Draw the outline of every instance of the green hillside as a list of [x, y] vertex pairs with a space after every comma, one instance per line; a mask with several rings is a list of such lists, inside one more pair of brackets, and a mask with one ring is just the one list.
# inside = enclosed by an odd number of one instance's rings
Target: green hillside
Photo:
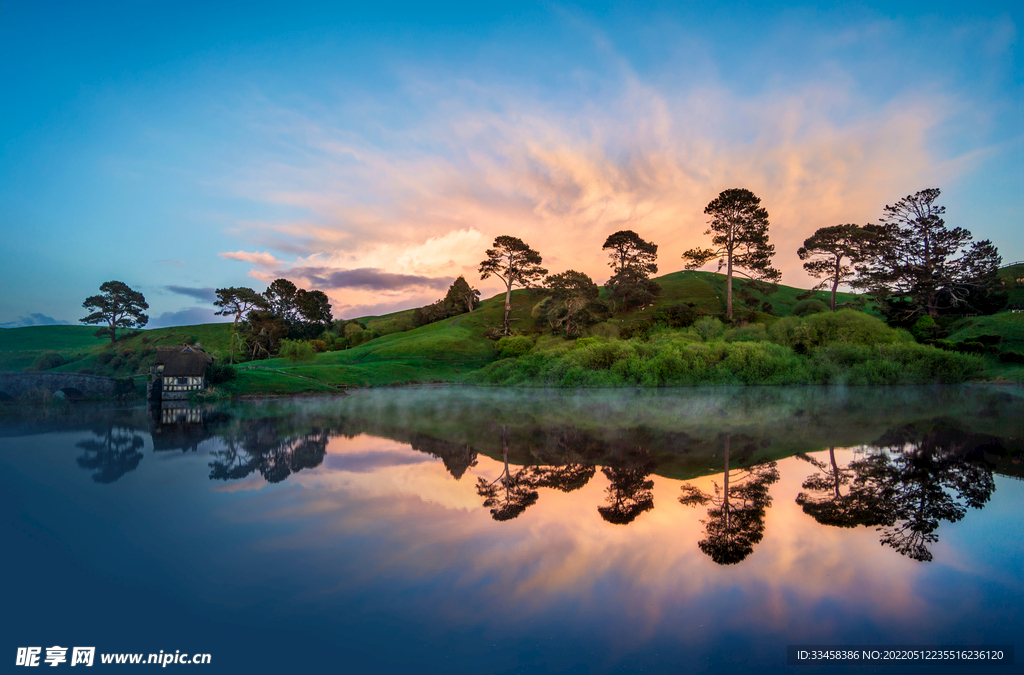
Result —
[[[457, 382], [471, 380], [471, 375], [497, 359], [494, 336], [502, 321], [504, 293], [485, 300], [476, 311], [417, 328], [412, 327], [413, 309], [358, 319], [374, 338], [358, 346], [318, 354], [312, 362], [293, 364], [280, 358], [239, 364], [239, 379], [221, 387], [221, 394], [271, 393], [282, 394], [335, 391], [340, 387], [377, 386], [418, 382]], [[93, 336], [96, 328], [81, 326], [47, 326], [0, 330], [0, 370], [13, 371], [36, 367], [61, 372], [82, 372], [121, 377], [139, 376], [147, 372], [159, 346], [199, 342], [205, 350], [226, 361], [229, 353], [233, 324], [219, 323], [139, 331], [113, 344]], [[708, 272], [680, 271], [656, 278], [663, 290], [652, 305], [616, 314], [610, 321], [595, 328], [595, 334], [615, 337], [618, 329], [655, 316], [661, 310], [680, 303], [693, 303], [700, 315], [723, 315], [725, 308], [725, 275]], [[996, 333], [1004, 336], [1001, 348], [1024, 353], [1024, 315], [1008, 313], [962, 320], [949, 328], [949, 341], [962, 341]], [[784, 285], [768, 296], [755, 293], [746, 301], [742, 296], [748, 281], [734, 278], [736, 312], [749, 312], [770, 306], [771, 315], [758, 311], [755, 320], [768, 325], [789, 314], [804, 290]], [[531, 312], [545, 297], [540, 291], [517, 290], [512, 293], [512, 331], [529, 334], [542, 332]], [[545, 350], [565, 351], [573, 345], [548, 336], [542, 340]], [[840, 304], [860, 300], [856, 294], [840, 293], [836, 299]], [[1006, 268], [1004, 276], [1015, 284], [1016, 268]], [[47, 352], [56, 352], [63, 363], [53, 368], [53, 356]], [[827, 302], [828, 294], [820, 291], [815, 297]]]

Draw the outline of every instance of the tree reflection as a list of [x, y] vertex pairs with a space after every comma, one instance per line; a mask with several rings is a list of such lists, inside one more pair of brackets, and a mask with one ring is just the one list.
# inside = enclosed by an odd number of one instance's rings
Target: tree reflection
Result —
[[829, 449], [829, 464], [808, 456], [800, 456], [817, 468], [818, 472], [808, 477], [801, 486], [808, 492], [800, 492], [796, 499], [802, 510], [823, 525], [848, 528], [880, 525], [885, 522], [885, 505], [879, 492], [864, 481], [856, 479], [859, 474], [868, 474], [877, 471], [876, 464], [885, 462], [887, 458], [881, 455], [863, 458], [846, 467], [839, 467], [835, 457], [835, 449], [833, 445]]
[[109, 424], [103, 431], [93, 431], [95, 439], [81, 441], [75, 444], [86, 452], [77, 459], [78, 466], [90, 470], [97, 470], [91, 476], [95, 482], [108, 484], [116, 481], [127, 473], [136, 470], [142, 458], [140, 450], [144, 445], [143, 438], [130, 428]]
[[502, 425], [502, 446], [504, 469], [496, 480], [489, 482], [484, 478], [479, 478], [477, 484], [477, 493], [484, 498], [483, 507], [489, 507], [493, 519], [497, 521], [506, 521], [518, 517], [530, 506], [536, 503], [539, 497], [533, 482], [533, 473], [530, 467], [522, 467], [514, 473], [510, 471], [508, 456], [509, 451], [507, 427]]
[[224, 448], [213, 453], [214, 461], [209, 464], [211, 468], [210, 480], [238, 480], [256, 471], [271, 484], [281, 482], [293, 473], [320, 465], [325, 457], [329, 435], [328, 431], [315, 427], [304, 433], [288, 435], [281, 438], [275, 420], [269, 419], [243, 421], [241, 431], [223, 436]]
[[585, 457], [591, 452], [595, 444], [592, 439], [577, 433], [575, 429], [566, 428], [557, 434], [556, 446], [559, 452], [549, 453], [550, 465], [533, 467], [531, 471], [531, 480], [536, 487], [547, 487], [568, 493], [583, 488], [592, 479], [596, 472], [596, 466], [591, 462], [586, 461]]
[[772, 461], [737, 470], [730, 470], [730, 435], [725, 435], [724, 440], [724, 469], [722, 486], [714, 482], [714, 494], [709, 494], [692, 485], [683, 485], [679, 502], [687, 506], [710, 505], [707, 519], [701, 521], [705, 526], [705, 538], [698, 543], [699, 548], [719, 565], [738, 564], [753, 552], [753, 547], [763, 539], [765, 513], [771, 502], [768, 487], [780, 479], [776, 463]]
[[882, 543], [915, 560], [928, 561], [934, 559], [928, 546], [939, 540], [935, 532], [942, 521], [957, 522], [963, 518], [968, 508], [981, 508], [990, 498], [995, 486], [991, 470], [981, 461], [968, 461], [968, 450], [972, 449], [972, 437], [952, 429], [939, 427], [921, 433], [911, 426], [887, 434], [877, 442], [884, 451], [883, 457], [857, 467], [856, 481], [876, 496], [883, 508], [880, 529]]
[[597, 508], [603, 519], [610, 523], [625, 525], [632, 522], [642, 513], [653, 509], [654, 503], [652, 490], [654, 483], [649, 477], [656, 465], [647, 450], [640, 450], [628, 454], [620, 460], [602, 469], [602, 473], [608, 478], [611, 484], [606, 490], [607, 505]]

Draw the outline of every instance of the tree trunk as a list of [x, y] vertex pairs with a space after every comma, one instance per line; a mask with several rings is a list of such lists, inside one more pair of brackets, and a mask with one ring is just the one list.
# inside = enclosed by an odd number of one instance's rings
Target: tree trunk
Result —
[[504, 322], [504, 335], [506, 336], [510, 335], [510, 331], [509, 318], [511, 310], [511, 293], [512, 287], [511, 283], [507, 283], [507, 288], [505, 301]]
[[729, 460], [730, 436], [726, 434], [724, 444], [724, 466], [723, 489], [723, 511], [726, 528], [728, 530], [730, 521], [729, 502]]
[[727, 256], [727, 276], [726, 291], [727, 295], [726, 302], [726, 312], [727, 318], [731, 320], [733, 315], [732, 270], [732, 252], [730, 251]]
[[841, 262], [841, 256], [837, 256], [833, 279], [833, 283], [831, 293], [830, 307], [832, 312], [836, 312], [836, 294], [839, 283]]

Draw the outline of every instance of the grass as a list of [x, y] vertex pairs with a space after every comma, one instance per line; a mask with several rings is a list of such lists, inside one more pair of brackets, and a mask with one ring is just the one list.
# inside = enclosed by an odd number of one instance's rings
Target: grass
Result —
[[[541, 334], [532, 313], [544, 294], [526, 290], [513, 291], [510, 319], [513, 331], [526, 334], [535, 346], [520, 362], [500, 359], [495, 342], [486, 335], [502, 325], [504, 293], [485, 300], [476, 311], [418, 328], [411, 328], [412, 310], [358, 319], [381, 336], [353, 348], [318, 354], [313, 362], [295, 365], [278, 358], [240, 366], [239, 380], [220, 388], [222, 395], [307, 393], [333, 391], [340, 385], [366, 387], [425, 382], [457, 382], [480, 381], [496, 384], [539, 384], [559, 386], [596, 386], [698, 384], [744, 384], [824, 382], [869, 383], [945, 380], [959, 381], [963, 374], [979, 372], [978, 362], [948, 363], [929, 352], [914, 351], [914, 346], [893, 347], [872, 366], [869, 353], [850, 349], [821, 352], [823, 345], [857, 326], [831, 327], [786, 316], [804, 290], [781, 285], [774, 294], [763, 296], [776, 316], [757, 313], [758, 325], [717, 332], [710, 344], [678, 331], [655, 329], [649, 336], [627, 341], [611, 340], [624, 355], [607, 368], [590, 368], [583, 357], [612, 347], [576, 350], [587, 341], [572, 341]], [[205, 350], [226, 361], [232, 333], [230, 322], [141, 331], [114, 344], [93, 337], [94, 327], [52, 326], [0, 330], [0, 369], [10, 371], [31, 368], [45, 351], [58, 351], [68, 362], [53, 369], [58, 372], [84, 372], [123, 378], [147, 372], [158, 346], [199, 341]], [[657, 278], [663, 292], [651, 306], [623, 312], [593, 330], [595, 334], [614, 339], [620, 328], [651, 317], [667, 307], [684, 302], [694, 303], [700, 315], [719, 315], [724, 312], [725, 277], [711, 272], [680, 271]], [[949, 340], [968, 340], [979, 335], [1002, 334], [1001, 348], [1024, 352], [1024, 315], [1006, 313], [956, 322]], [[1018, 366], [982, 356], [979, 376], [1022, 380]], [[944, 371], [931, 377], [917, 366], [925, 362]], [[792, 332], [797, 325], [814, 328], [809, 334]], [[839, 303], [857, 299], [853, 294], [839, 294]], [[744, 311], [743, 300], [736, 298], [736, 310]], [[734, 279], [737, 291], [748, 282]], [[815, 296], [827, 302], [827, 292]], [[906, 342], [905, 335], [889, 342]]]

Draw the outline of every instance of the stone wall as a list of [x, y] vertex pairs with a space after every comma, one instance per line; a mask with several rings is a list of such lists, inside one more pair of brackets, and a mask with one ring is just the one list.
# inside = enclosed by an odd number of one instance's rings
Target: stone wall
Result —
[[86, 397], [100, 397], [113, 396], [116, 392], [116, 381], [111, 378], [84, 374], [37, 372], [18, 372], [14, 373], [0, 373], [0, 398], [18, 398], [23, 394], [32, 390], [46, 390], [52, 394], [65, 389], [76, 390]]

